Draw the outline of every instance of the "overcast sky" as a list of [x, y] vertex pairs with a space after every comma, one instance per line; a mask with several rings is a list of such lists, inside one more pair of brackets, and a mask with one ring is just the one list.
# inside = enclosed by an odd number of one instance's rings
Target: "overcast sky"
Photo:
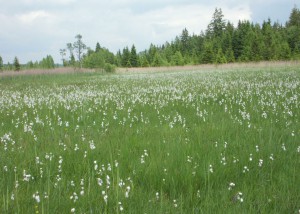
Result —
[[75, 41], [75, 35], [79, 34], [83, 35], [83, 42], [89, 47], [94, 49], [97, 42], [115, 53], [126, 46], [131, 47], [134, 43], [138, 52], [148, 48], [151, 43], [158, 45], [174, 39], [186, 27], [189, 32], [197, 34], [206, 30], [216, 7], [221, 8], [226, 19], [235, 24], [240, 20], [249, 20], [255, 23], [261, 23], [269, 18], [273, 21], [278, 21], [283, 24], [287, 21], [294, 5], [300, 6], [300, 0], [212, 0], [206, 1], [200, 0], [78, 0], [0, 0], [0, 55], [5, 63], [10, 62], [17, 56], [22, 64], [32, 60], [40, 60], [48, 54], [52, 55], [56, 63], [61, 63], [58, 49], [65, 48], [67, 43]]

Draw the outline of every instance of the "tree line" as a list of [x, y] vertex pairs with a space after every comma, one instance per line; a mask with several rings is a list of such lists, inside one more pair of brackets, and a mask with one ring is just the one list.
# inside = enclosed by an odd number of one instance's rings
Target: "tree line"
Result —
[[149, 48], [136, 56], [134, 45], [130, 52], [127, 47], [117, 53], [117, 65], [124, 67], [133, 67], [140, 66], [144, 67], [151, 66], [167, 66], [172, 65], [176, 66], [190, 64], [202, 64], [217, 63], [215, 64], [238, 62], [287, 60], [300, 59], [300, 13], [299, 9], [294, 7], [287, 22], [284, 26], [276, 22], [272, 23], [270, 19], [262, 23], [262, 25], [252, 23], [249, 21], [239, 21], [236, 28], [232, 23], [224, 21], [224, 16], [221, 9], [216, 8], [211, 21], [208, 26], [205, 32], [201, 32], [200, 35], [190, 34], [185, 27], [182, 32], [174, 41], [158, 46], [151, 44]]
[[20, 64], [18, 57], [15, 57], [12, 63], [8, 62], [9, 63], [5, 64], [4, 65], [2, 57], [0, 55], [0, 72], [4, 70], [13, 71], [19, 71], [22, 69], [52, 69], [58, 66], [54, 63], [53, 57], [50, 55], [48, 55], [45, 57], [40, 61], [34, 61], [36, 62], [29, 61], [28, 63], [24, 64]]
[[[75, 36], [75, 43], [66, 43], [66, 48], [60, 49], [60, 53], [63, 66], [69, 66], [82, 68], [103, 69], [107, 71], [114, 71], [115, 67], [138, 67], [161, 66], [176, 66], [200, 64], [209, 64], [213, 63], [217, 64], [239, 62], [273, 61], [278, 60], [295, 60], [300, 59], [300, 10], [295, 6], [292, 10], [288, 21], [283, 25], [276, 22], [272, 23], [270, 19], [260, 24], [255, 24], [245, 20], [240, 20], [236, 27], [230, 22], [225, 20], [221, 8], [216, 8], [213, 14], [211, 21], [204, 32], [202, 31], [199, 35], [195, 34], [190, 34], [186, 28], [172, 41], [161, 45], [150, 44], [150, 48], [138, 53], [134, 44], [130, 47], [125, 47], [114, 54], [97, 42], [95, 49], [88, 48], [84, 43], [81, 34]], [[16, 56], [13, 63], [4, 65], [0, 55], [0, 70], [20, 70], [21, 67], [30, 69], [37, 68], [43, 68], [47, 69], [55, 67], [53, 57], [49, 55], [38, 62], [29, 62], [25, 65], [20, 66]]]
[[[270, 19], [261, 24], [254, 24], [247, 20], [239, 21], [236, 27], [230, 22], [225, 20], [222, 9], [216, 8], [209, 24], [205, 32], [202, 31], [199, 35], [189, 33], [187, 29], [183, 29], [182, 33], [173, 40], [162, 45], [158, 45], [150, 44], [149, 48], [137, 54], [134, 43], [131, 48], [126, 47], [118, 51], [116, 55], [111, 52], [97, 43], [94, 50], [87, 48], [87, 52], [82, 57], [82, 66], [88, 68], [103, 68], [108, 65], [120, 67], [138, 67], [161, 66], [176, 66], [200, 64], [209, 64], [213, 63], [217, 64], [237, 62], [250, 62], [265, 61], [288, 60], [295, 60], [300, 59], [300, 10], [295, 6], [290, 13], [289, 19], [284, 26], [276, 22], [272, 23]], [[72, 54], [70, 54], [70, 58], [67, 64], [72, 64]]]

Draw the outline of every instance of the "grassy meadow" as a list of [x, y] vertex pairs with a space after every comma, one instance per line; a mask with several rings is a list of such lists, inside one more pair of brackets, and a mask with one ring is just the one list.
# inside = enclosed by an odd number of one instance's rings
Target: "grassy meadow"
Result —
[[123, 72], [115, 74], [83, 73], [4, 76], [0, 80], [0, 213], [263, 213], [300, 213], [300, 65], [274, 66], [210, 68], [161, 72]]

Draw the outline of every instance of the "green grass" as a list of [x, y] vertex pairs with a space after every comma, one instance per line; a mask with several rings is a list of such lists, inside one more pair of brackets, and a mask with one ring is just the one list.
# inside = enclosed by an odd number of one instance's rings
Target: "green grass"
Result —
[[[3, 77], [0, 81], [0, 191], [0, 213], [7, 213], [92, 213], [300, 213], [300, 174], [300, 107], [300, 69], [295, 66], [274, 68], [233, 68], [198, 71], [181, 71], [162, 73], [119, 74], [109, 75], [91, 73]], [[230, 183], [235, 183], [230, 191]]]

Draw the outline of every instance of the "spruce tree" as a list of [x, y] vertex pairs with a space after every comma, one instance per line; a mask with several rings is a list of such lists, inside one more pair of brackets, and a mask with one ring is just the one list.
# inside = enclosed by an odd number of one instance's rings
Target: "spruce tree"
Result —
[[289, 21], [287, 23], [287, 39], [292, 53], [294, 58], [298, 58], [300, 54], [300, 11], [298, 8], [294, 7], [290, 15]]
[[123, 67], [131, 67], [130, 58], [130, 52], [128, 48], [129, 47], [125, 47], [123, 50], [121, 63]]
[[180, 51], [175, 51], [177, 52], [173, 55], [171, 63], [173, 64], [171, 65], [179, 66], [183, 66], [184, 64], [184, 59]]
[[215, 55], [213, 51], [213, 46], [211, 42], [206, 42], [204, 46], [204, 50], [202, 58], [202, 63], [207, 64], [213, 63], [215, 58]]
[[275, 60], [276, 58], [276, 46], [275, 41], [274, 32], [271, 25], [271, 21], [269, 18], [268, 21], [264, 21], [262, 28], [263, 37], [264, 37], [265, 48], [263, 56], [265, 60]]
[[98, 41], [96, 44], [95, 52], [99, 52], [101, 49], [101, 47]]
[[190, 49], [189, 38], [190, 38], [188, 30], [185, 28], [182, 32], [181, 37], [180, 35], [181, 47], [181, 52], [184, 56], [189, 53]]
[[286, 25], [288, 26], [286, 27], [297, 26], [295, 27], [300, 27], [300, 10], [295, 6], [292, 10], [291, 14], [290, 15], [289, 20]]
[[136, 49], [134, 45], [133, 44], [131, 49], [130, 56], [130, 63], [132, 67], [138, 67], [138, 57], [136, 51]]
[[0, 57], [0, 71], [3, 71], [3, 60], [1, 56]]
[[225, 22], [223, 18], [224, 17], [221, 7], [220, 9], [216, 8], [211, 21], [209, 25], [208, 26], [207, 32], [207, 36], [212, 37], [221, 37], [224, 30], [226, 26]]
[[20, 65], [19, 61], [17, 57], [15, 57], [14, 60], [14, 70], [16, 71], [20, 71], [21, 66]]
[[140, 58], [140, 63], [141, 67], [150, 67], [150, 65], [148, 61], [146, 56], [144, 55], [143, 54]]
[[161, 56], [158, 52], [156, 52], [154, 58], [153, 59], [152, 66], [157, 67], [164, 65], [163, 64], [163, 60]]

